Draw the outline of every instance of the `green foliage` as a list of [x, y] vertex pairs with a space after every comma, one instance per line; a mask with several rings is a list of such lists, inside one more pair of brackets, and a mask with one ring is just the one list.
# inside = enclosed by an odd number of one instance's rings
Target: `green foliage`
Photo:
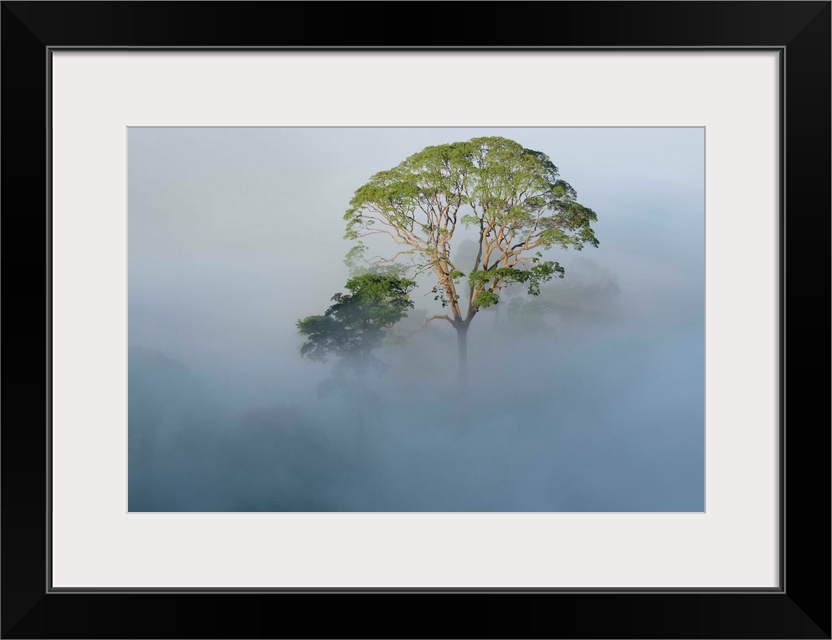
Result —
[[[417, 227], [417, 215], [422, 211], [441, 213], [444, 208], [457, 209], [462, 205], [472, 206], [475, 212], [463, 214], [461, 222], [475, 226], [484, 220], [508, 224], [512, 230], [531, 229], [537, 223], [545, 237], [544, 245], [583, 243], [598, 245], [589, 225], [597, 219], [593, 211], [575, 201], [576, 193], [568, 183], [558, 178], [558, 169], [545, 154], [524, 148], [514, 141], [498, 137], [482, 137], [468, 141], [429, 147], [409, 157], [395, 168], [375, 174], [368, 183], [357, 190], [344, 217], [347, 222], [347, 237], [353, 239], [363, 236], [362, 231], [376, 223], [368, 214], [379, 213], [386, 223], [411, 230]], [[418, 225], [437, 232], [447, 231], [447, 226]], [[430, 222], [430, 215], [421, 215], [420, 219]]]
[[496, 305], [499, 301], [499, 296], [492, 291], [486, 289], [480, 292], [477, 300], [477, 304], [479, 308], [487, 308], [491, 306]]
[[334, 303], [321, 315], [307, 317], [297, 322], [298, 332], [308, 338], [301, 347], [301, 356], [314, 361], [326, 361], [329, 356], [335, 356], [341, 359], [355, 372], [362, 373], [369, 365], [380, 366], [381, 362], [370, 353], [381, 344], [387, 329], [406, 316], [409, 309], [414, 307], [408, 293], [415, 287], [415, 282], [389, 273], [366, 273], [349, 279], [346, 284], [347, 294], [337, 293], [331, 299]]
[[[446, 289], [440, 285], [436, 284], [431, 290], [434, 295], [434, 300], [439, 302], [443, 308], [447, 307], [450, 303], [447, 293]], [[455, 295], [450, 298], [455, 301], [458, 301], [459, 297]]]
[[499, 297], [495, 292], [499, 287], [514, 283], [528, 284], [528, 294], [535, 296], [539, 295], [541, 283], [549, 281], [554, 275], [562, 279], [565, 271], [558, 263], [551, 261], [542, 262], [535, 260], [530, 268], [522, 269], [511, 267], [496, 268], [484, 271], [476, 271], [470, 274], [468, 279], [471, 288], [480, 290], [477, 300], [478, 308], [486, 308], [498, 303]]
[[358, 242], [348, 251], [344, 262], [349, 268], [351, 273], [358, 273], [364, 271], [363, 266], [364, 258], [367, 247], [363, 242]]
[[[581, 249], [586, 245], [599, 246], [590, 223], [598, 220], [595, 211], [577, 202], [575, 190], [559, 177], [558, 170], [545, 153], [524, 148], [515, 141], [500, 137], [480, 137], [465, 141], [427, 147], [391, 169], [379, 172], [356, 191], [345, 214], [347, 238], [359, 242], [350, 255], [351, 260], [364, 259], [364, 247], [360, 239], [373, 235], [387, 235], [401, 249], [397, 255], [421, 256], [421, 264], [434, 270], [437, 277], [433, 292], [442, 305], [451, 307], [454, 322], [464, 321], [456, 289], [457, 281], [467, 273], [471, 292], [466, 323], [477, 310], [498, 303], [498, 290], [512, 283], [526, 283], [530, 295], [538, 295], [540, 284], [556, 276], [563, 277], [563, 270], [556, 262], [542, 262], [537, 251], [555, 247]], [[451, 245], [458, 223], [479, 233], [472, 249], [452, 255]]]

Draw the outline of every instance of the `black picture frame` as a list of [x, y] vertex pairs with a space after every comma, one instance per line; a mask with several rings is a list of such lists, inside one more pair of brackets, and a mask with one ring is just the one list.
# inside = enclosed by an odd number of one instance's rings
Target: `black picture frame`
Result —
[[[830, 244], [830, 2], [659, 2], [437, 3], [365, 3], [221, 2], [2, 2], [2, 304], [2, 508], [0, 632], [3, 638], [462, 637], [654, 638], [830, 638], [830, 412], [829, 408]], [[155, 48], [462, 48], [467, 50], [553, 48], [644, 50], [683, 49], [763, 49], [779, 51], [781, 66], [781, 310], [781, 556], [779, 588], [752, 591], [723, 589], [627, 590], [299, 590], [234, 592], [230, 590], [57, 592], [50, 587], [48, 550], [50, 518], [50, 320], [49, 255], [50, 202], [49, 93], [50, 51], [66, 47], [94, 49]], [[378, 14], [387, 28], [376, 27]]]

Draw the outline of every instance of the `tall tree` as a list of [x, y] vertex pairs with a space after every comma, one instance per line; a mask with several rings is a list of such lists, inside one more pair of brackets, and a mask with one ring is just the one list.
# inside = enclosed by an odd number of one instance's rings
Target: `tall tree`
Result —
[[[585, 244], [599, 246], [590, 224], [597, 219], [595, 212], [577, 202], [575, 189], [559, 178], [558, 170], [545, 153], [524, 148], [516, 142], [502, 137], [479, 137], [468, 141], [427, 147], [391, 169], [377, 173], [356, 191], [345, 214], [346, 238], [358, 241], [348, 258], [376, 265], [406, 261], [415, 274], [432, 271], [436, 278], [433, 291], [448, 313], [427, 318], [448, 321], [457, 332], [460, 386], [464, 387], [467, 373], [467, 333], [471, 322], [480, 310], [498, 303], [500, 290], [512, 283], [524, 283], [530, 295], [538, 295], [540, 284], [565, 271], [556, 261], [545, 260], [541, 251], [554, 247], [582, 249]], [[461, 227], [472, 231], [476, 247], [471, 264], [455, 264], [452, 251]], [[375, 235], [386, 236], [400, 247], [393, 255], [366, 258], [367, 246], [362, 239]], [[459, 286], [464, 277], [469, 287]]]

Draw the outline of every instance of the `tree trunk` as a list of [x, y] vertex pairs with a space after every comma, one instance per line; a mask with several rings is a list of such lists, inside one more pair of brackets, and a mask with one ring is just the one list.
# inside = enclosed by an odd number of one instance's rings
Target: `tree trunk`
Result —
[[363, 457], [364, 453], [364, 429], [365, 431], [364, 418], [366, 397], [366, 392], [363, 379], [363, 374], [358, 374], [357, 379], [357, 404], [356, 417], [357, 421], [356, 428], [356, 451], [359, 459]]
[[469, 325], [468, 322], [459, 322], [455, 327], [457, 334], [459, 353], [459, 391], [465, 391], [467, 384], [467, 334]]

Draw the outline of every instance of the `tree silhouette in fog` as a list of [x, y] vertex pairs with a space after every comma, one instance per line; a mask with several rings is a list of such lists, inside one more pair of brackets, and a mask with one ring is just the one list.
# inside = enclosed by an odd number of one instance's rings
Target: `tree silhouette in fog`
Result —
[[333, 355], [336, 359], [332, 377], [323, 383], [321, 390], [325, 393], [337, 389], [345, 390], [355, 398], [359, 415], [363, 412], [364, 403], [367, 392], [364, 381], [365, 374], [369, 369], [382, 370], [387, 366], [372, 352], [380, 346], [389, 328], [405, 317], [413, 305], [408, 293], [416, 286], [415, 282], [392, 273], [369, 272], [349, 279], [346, 284], [347, 293], [337, 293], [330, 299], [334, 303], [321, 315], [309, 316], [297, 322], [298, 332], [307, 337], [301, 348], [301, 356], [314, 361], [325, 362]]

